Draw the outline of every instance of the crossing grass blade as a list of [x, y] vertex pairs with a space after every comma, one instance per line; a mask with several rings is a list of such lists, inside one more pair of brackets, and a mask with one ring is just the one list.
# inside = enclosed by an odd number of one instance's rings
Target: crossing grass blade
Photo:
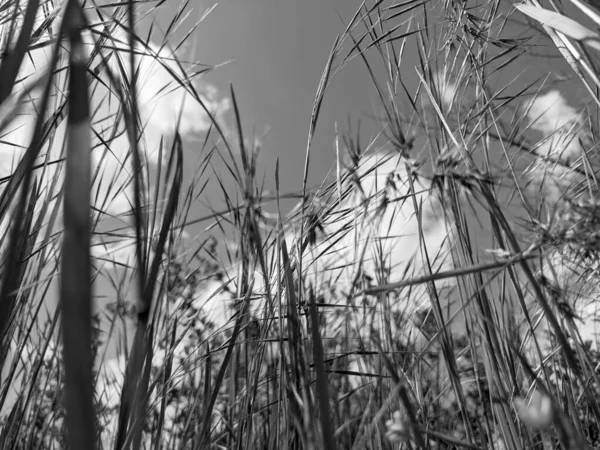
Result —
[[516, 4], [515, 8], [543, 24], [576, 40], [584, 42], [596, 50], [600, 50], [600, 35], [570, 18], [552, 11], [530, 4]]
[[228, 367], [230, 367], [230, 362], [242, 328], [249, 305], [253, 282], [252, 280], [247, 290], [233, 328], [231, 335], [226, 343], [226, 351], [216, 377], [211, 381], [212, 387], [212, 391], [203, 411], [203, 418], [199, 428], [197, 444], [194, 448], [199, 450], [205, 448], [209, 445], [210, 439], [211, 418], [219, 392], [224, 381]]
[[[0, 291], [0, 345], [4, 348], [8, 347], [9, 329], [13, 323], [15, 308], [19, 287], [19, 276], [22, 272], [22, 266], [25, 253], [26, 241], [30, 231], [31, 223], [25, 220], [27, 213], [33, 206], [29, 201], [29, 187], [32, 183], [34, 162], [40, 150], [43, 141], [44, 127], [44, 117], [47, 110], [53, 81], [53, 72], [58, 60], [60, 47], [57, 41], [53, 49], [41, 99], [30, 145], [24, 155], [0, 196], [0, 220], [6, 220], [9, 211], [8, 206], [19, 196], [18, 201], [10, 216], [10, 237], [4, 259], [5, 269], [2, 280], [2, 287]], [[4, 366], [6, 351], [0, 351], [0, 367]], [[64, 28], [64, 21], [61, 27], [61, 35]]]
[[[38, 0], [32, 0], [27, 3], [27, 7], [17, 41], [14, 47], [9, 47], [3, 56], [0, 68], [0, 105], [6, 100], [10, 94], [17, 78], [19, 69], [24, 58], [29, 48], [30, 41], [40, 1]], [[8, 34], [9, 37], [13, 35], [14, 28], [17, 22], [16, 18], [18, 11], [18, 2], [16, 3]]]
[[147, 406], [149, 378], [153, 352], [152, 343], [154, 332], [154, 327], [151, 318], [151, 312], [156, 289], [158, 285], [159, 271], [175, 218], [180, 195], [183, 177], [183, 158], [182, 141], [177, 134], [171, 152], [166, 177], [172, 179], [169, 190], [169, 196], [163, 218], [145, 286], [140, 299], [147, 308], [138, 311], [138, 323], [123, 385], [121, 406], [119, 414], [119, 424], [116, 444], [117, 448], [139, 448], [141, 441]]
[[[143, 168], [138, 146], [139, 128], [139, 119], [137, 99], [137, 82], [138, 72], [135, 59], [135, 20], [134, 1], [128, 0], [126, 4], [128, 30], [127, 28], [128, 62], [130, 70], [128, 78], [124, 69], [120, 70], [127, 81], [126, 93], [120, 93], [125, 106], [125, 117], [133, 165], [133, 191], [134, 199], [133, 210], [135, 233], [136, 278], [139, 298], [137, 305], [137, 315], [138, 321], [132, 349], [127, 365], [122, 391], [115, 445], [116, 449], [129, 448], [140, 440], [144, 419], [142, 412], [146, 401], [147, 376], [152, 356], [151, 340], [149, 322], [151, 303], [151, 298], [146, 297], [148, 250], [148, 230], [147, 215], [142, 207], [142, 197], [144, 190]], [[162, 258], [162, 252], [155, 257]]]

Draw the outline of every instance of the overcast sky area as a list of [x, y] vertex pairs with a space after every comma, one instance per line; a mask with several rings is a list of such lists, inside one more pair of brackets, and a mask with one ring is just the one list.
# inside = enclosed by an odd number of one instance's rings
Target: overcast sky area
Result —
[[[234, 60], [207, 75], [205, 79], [219, 88], [221, 94], [229, 96], [229, 82], [234, 87], [240, 109], [246, 137], [251, 138], [254, 129], [259, 137], [267, 130], [261, 155], [262, 173], [266, 174], [266, 186], [272, 189], [274, 185], [275, 161], [279, 157], [282, 191], [297, 190], [301, 188], [309, 124], [316, 91], [336, 35], [342, 32], [360, 5], [360, 0], [230, 0], [220, 2], [200, 26], [190, 42], [196, 46], [193, 59], [201, 63], [217, 65], [226, 61]], [[334, 123], [338, 121], [338, 128], [341, 133], [348, 128], [348, 118], [355, 125], [360, 118], [365, 144], [379, 126], [369, 117], [374, 115], [378, 106], [368, 74], [361, 61], [357, 59], [336, 76], [327, 91], [311, 152], [309, 172], [309, 185], [319, 184], [327, 174], [335, 160], [334, 145]], [[194, 7], [194, 12], [187, 21], [191, 25], [213, 3], [205, 1]]]
[[[196, 59], [214, 64], [231, 59], [235, 61], [218, 69], [208, 78], [226, 93], [230, 81], [236, 90], [248, 134], [254, 125], [260, 134], [267, 126], [271, 128], [264, 141], [264, 160], [272, 172], [276, 156], [281, 159], [282, 178], [292, 186], [299, 186], [303, 176], [298, 169], [303, 166], [310, 116], [317, 87], [336, 35], [342, 32], [360, 5], [360, 0], [260, 0], [256, 1], [230, 0], [218, 4], [214, 11], [199, 29], [197, 41]], [[367, 72], [357, 60], [336, 78], [328, 92], [314, 144], [311, 174], [312, 182], [320, 181], [334, 160], [333, 133], [334, 121], [338, 120], [341, 131], [345, 128], [349, 113], [355, 120], [366, 113], [372, 114], [375, 103]]]

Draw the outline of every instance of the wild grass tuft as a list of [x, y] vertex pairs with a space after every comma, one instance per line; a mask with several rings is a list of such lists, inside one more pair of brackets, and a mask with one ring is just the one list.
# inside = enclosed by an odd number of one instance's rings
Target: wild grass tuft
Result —
[[[128, 1], [106, 5], [31, 0], [0, 3], [0, 191], [0, 448], [139, 449], [267, 448], [581, 449], [598, 447], [600, 428], [597, 320], [598, 233], [597, 128], [600, 84], [595, 56], [600, 12], [578, 0], [565, 4], [434, 1], [364, 1], [333, 42], [315, 96], [309, 121], [302, 184], [296, 191], [282, 193], [279, 165], [261, 178], [261, 140], [248, 134], [233, 85], [223, 96], [200, 76], [213, 68], [187, 62], [182, 52], [197, 27], [217, 13], [211, 7], [179, 42], [157, 41], [153, 24], [146, 35], [141, 19], [161, 11], [161, 4]], [[333, 175], [314, 188], [308, 185], [314, 141], [328, 93], [341, 71], [361, 64], [378, 105], [368, 124], [335, 131]], [[185, 1], [168, 24], [166, 35], [182, 26], [192, 4]], [[548, 77], [522, 67], [541, 60], [553, 67]], [[281, 203], [291, 198], [299, 203], [287, 213]]]

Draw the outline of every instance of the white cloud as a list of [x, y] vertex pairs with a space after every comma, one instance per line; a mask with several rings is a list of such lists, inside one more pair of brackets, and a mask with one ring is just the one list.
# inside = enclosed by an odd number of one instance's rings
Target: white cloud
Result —
[[[573, 201], [580, 197], [580, 189], [585, 180], [585, 176], [568, 166], [582, 156], [583, 150], [579, 140], [585, 137], [586, 131], [584, 127], [583, 113], [570, 105], [559, 91], [553, 90], [535, 98], [528, 105], [527, 119], [531, 129], [540, 133], [542, 139], [535, 149], [540, 155], [558, 159], [557, 163], [540, 158], [536, 158], [527, 174], [530, 181], [528, 189], [537, 202], [541, 198], [551, 208], [565, 205], [565, 200]], [[597, 324], [597, 310], [593, 286], [588, 285], [581, 276], [576, 262], [570, 260], [558, 250], [552, 250], [546, 255], [547, 259], [541, 272], [563, 290], [563, 295], [581, 321], [575, 320], [584, 341], [592, 341], [593, 347], [597, 348], [596, 336]], [[548, 337], [550, 328], [544, 318], [536, 331], [536, 337], [544, 352], [550, 351], [552, 345]], [[543, 319], [543, 312], [534, 300], [532, 306], [536, 314]], [[552, 213], [565, 214], [562, 207]]]
[[202, 320], [210, 321], [219, 328], [225, 326], [229, 321], [233, 314], [233, 301], [234, 295], [226, 288], [225, 283], [212, 278], [197, 290], [197, 294], [192, 303], [192, 308], [201, 314]]
[[[223, 115], [229, 110], [230, 104], [229, 99], [220, 97], [216, 88], [212, 85], [194, 80], [191, 84], [202, 103], [195, 98], [190, 87], [179, 81], [187, 82], [185, 73], [177, 62], [177, 56], [166, 46], [160, 46], [151, 42], [146, 45], [136, 42], [135, 69], [138, 75], [137, 82], [138, 92], [137, 99], [141, 122], [145, 126], [144, 135], [150, 159], [156, 162], [158, 144], [162, 136], [169, 144], [177, 129], [183, 137], [198, 136], [208, 130], [212, 122], [206, 110], [223, 126]], [[123, 67], [128, 78], [131, 73], [129, 63], [129, 54], [127, 38], [123, 30], [118, 30], [111, 35], [112, 40], [108, 45], [115, 49], [108, 66], [114, 74], [120, 75]]]
[[439, 73], [434, 74], [434, 82], [439, 94], [440, 94], [440, 98], [444, 106], [449, 107], [453, 102], [457, 94], [458, 89], [455, 83], [447, 79], [442, 72], [437, 72]]
[[527, 124], [531, 130], [538, 132], [540, 136], [540, 141], [531, 148], [540, 156], [532, 164], [526, 174], [529, 180], [528, 188], [535, 199], [541, 198], [548, 205], [552, 207], [575, 194], [577, 186], [582, 180], [581, 174], [568, 167], [582, 156], [584, 150], [580, 142], [586, 138], [587, 132], [584, 126], [583, 113], [568, 104], [563, 95], [558, 90], [552, 90], [535, 98], [527, 104]]
[[[408, 269], [407, 277], [413, 274], [424, 275], [424, 261], [422, 257], [418, 219], [414, 205], [417, 204], [422, 217], [422, 229], [425, 246], [429, 257], [433, 262], [434, 272], [442, 268], [448, 261], [449, 237], [447, 226], [443, 217], [441, 206], [434, 193], [429, 190], [429, 183], [422, 179], [414, 181], [414, 199], [412, 194], [404, 160], [397, 154], [376, 153], [362, 159], [358, 173], [364, 196], [371, 199], [365, 212], [361, 195], [350, 199], [333, 213], [325, 227], [325, 234], [330, 237], [343, 236], [333, 249], [324, 254], [315, 264], [314, 272], [325, 273], [333, 279], [341, 278], [343, 283], [348, 283], [355, 275], [356, 263], [366, 244], [363, 270], [374, 278], [381, 248], [386, 266], [391, 268], [391, 282], [399, 280]], [[384, 192], [386, 192], [388, 205], [383, 214], [377, 217], [376, 212], [381, 205]], [[428, 298], [413, 294], [410, 300], [427, 304]], [[394, 187], [385, 187], [390, 174], [394, 175], [393, 179]], [[329, 243], [325, 240], [318, 248], [324, 249]], [[345, 228], [352, 230], [344, 233]], [[411, 307], [420, 307], [415, 304]]]
[[[364, 248], [364, 257], [361, 267], [375, 285], [379, 251], [383, 254], [385, 266], [390, 268], [388, 283], [428, 274], [421, 250], [418, 221], [410, 191], [404, 160], [397, 154], [375, 153], [362, 159], [358, 172], [365, 197], [372, 197], [366, 211], [362, 203], [362, 195], [350, 196], [328, 213], [323, 225], [325, 235], [320, 235], [317, 244], [303, 254], [303, 281], [316, 289], [316, 293], [325, 295], [326, 301], [341, 305], [351, 287]], [[441, 205], [425, 180], [419, 180], [414, 183], [415, 194], [414, 199], [421, 210], [424, 243], [431, 261], [433, 273], [451, 268], [450, 253], [452, 231], [444, 219]], [[223, 283], [215, 281], [201, 287], [196, 305], [209, 315], [217, 327], [226, 326], [233, 312], [231, 308], [234, 295], [224, 292], [218, 292]], [[370, 308], [351, 311], [347, 308], [335, 308], [327, 311], [344, 311], [340, 314], [332, 313], [328, 319], [327, 336], [340, 332], [347, 317], [343, 312], [351, 312], [353, 332], [369, 332], [368, 323], [378, 329], [383, 311], [378, 301], [373, 301]], [[391, 303], [392, 313], [404, 313], [409, 317], [418, 310], [429, 307], [429, 298], [423, 284], [401, 292]], [[265, 290], [262, 273], [255, 272], [254, 295], [263, 299], [261, 295]], [[389, 202], [387, 209], [377, 217], [376, 212], [381, 204], [383, 191], [387, 191]], [[293, 261], [295, 233], [289, 232], [285, 238]], [[238, 266], [232, 266], [225, 278], [235, 280], [229, 287], [234, 292]], [[260, 316], [264, 310], [264, 303], [258, 300], [251, 303], [252, 312]], [[411, 334], [413, 340], [415, 331], [409, 324], [404, 330], [396, 330], [406, 338]], [[363, 297], [356, 294], [366, 286], [359, 284], [353, 296], [357, 305]], [[438, 289], [453, 285], [453, 280], [435, 282]], [[385, 185], [390, 174], [394, 175], [395, 189]], [[353, 338], [344, 334], [343, 339]], [[372, 314], [374, 307], [378, 314]]]
[[99, 376], [97, 380], [96, 392], [98, 393], [103, 405], [110, 409], [119, 407], [120, 401], [120, 396], [127, 364], [126, 360], [124, 356], [120, 356], [117, 358], [111, 359], [102, 363], [99, 368]]
[[[209, 129], [210, 119], [202, 107], [184, 88], [177, 84], [169, 70], [182, 77], [182, 71], [172, 59], [172, 53], [151, 43], [151, 53], [136, 57], [140, 75], [137, 98], [143, 123], [147, 123], [142, 150], [146, 152], [146, 160], [155, 163], [161, 134], [168, 140], [173, 137], [181, 104], [183, 108], [179, 130], [184, 139], [199, 137]], [[130, 211], [133, 200], [131, 147], [121, 119], [117, 120], [120, 105], [114, 93], [100, 82], [93, 80], [90, 87], [92, 122], [96, 134], [92, 134], [92, 174], [96, 176], [91, 193], [92, 205], [110, 215], [119, 216]], [[31, 141], [42, 90], [40, 83], [29, 94], [27, 103], [21, 104], [13, 119], [2, 132], [0, 138], [0, 177], [5, 178], [11, 176]], [[62, 157], [66, 139], [67, 121], [66, 115], [58, 124], [56, 132], [52, 139], [43, 146], [36, 164], [52, 163], [36, 171], [36, 179], [44, 195], [36, 205], [37, 214], [45, 202], [51, 212], [61, 198], [57, 196], [64, 179], [63, 163], [56, 163]], [[131, 237], [124, 237], [117, 241], [109, 243], [96, 239], [92, 247], [92, 256], [96, 258], [96, 263], [106, 268], [111, 268], [134, 265], [135, 245]], [[19, 82], [14, 89], [15, 93], [25, 92], [30, 86], [48, 73], [51, 54], [51, 46], [34, 49], [24, 60], [18, 75]], [[229, 107], [228, 100], [221, 98], [219, 92], [215, 87], [197, 78], [192, 83], [208, 109], [221, 122]], [[64, 69], [54, 80], [54, 92], [50, 107], [50, 114], [65, 100], [67, 73]], [[117, 48], [115, 54], [128, 67], [128, 50], [126, 45], [109, 45]], [[0, 224], [0, 231], [5, 232], [10, 217], [5, 217]], [[63, 57], [59, 62], [58, 68], [65, 69], [69, 64]], [[57, 227], [61, 227], [62, 214], [58, 213]], [[105, 75], [101, 75], [101, 79], [108, 84], [110, 79]], [[157, 57], [164, 62], [165, 67], [154, 61]], [[87, 33], [86, 42], [90, 43], [90, 33]], [[41, 23], [41, 9], [37, 24]], [[113, 135], [116, 128], [120, 133]], [[116, 75], [120, 75], [119, 71], [113, 71]], [[42, 230], [40, 238], [46, 234]], [[97, 57], [93, 63], [100, 62]]]
[[[574, 260], [556, 250], [545, 256], [544, 264], [536, 275], [545, 277], [550, 283], [561, 291], [561, 300], [571, 307], [576, 316], [574, 322], [583, 343], [591, 342], [591, 348], [597, 351], [599, 347], [598, 332], [600, 328], [598, 318], [599, 308], [597, 300], [598, 296], [598, 290], [595, 284], [590, 282], [589, 277], [583, 276], [580, 261]], [[535, 336], [544, 356], [555, 350], [555, 340], [550, 339], [553, 329], [544, 316], [543, 310], [536, 299], [530, 297], [529, 306], [529, 312], [537, 326], [535, 330]], [[537, 350], [529, 333], [525, 348], [532, 358], [538, 358]], [[530, 327], [524, 322], [520, 324], [524, 332], [528, 332]], [[570, 330], [566, 325], [561, 328], [568, 334]], [[557, 310], [556, 315], [560, 319], [561, 315]]]
[[531, 128], [549, 135], [555, 130], [569, 125], [573, 122], [578, 120], [578, 115], [574, 108], [568, 105], [565, 99], [559, 91], [554, 90], [538, 96], [530, 102], [528, 113], [528, 118], [531, 122]]
[[582, 114], [568, 104], [563, 96], [559, 91], [554, 90], [538, 96], [529, 103], [527, 116], [531, 129], [540, 132], [543, 138], [535, 148], [539, 155], [557, 158], [564, 162], [572, 162], [581, 156], [583, 150], [578, 139], [582, 125]]
[[96, 259], [96, 264], [107, 266], [104, 268], [113, 269], [120, 267], [123, 268], [131, 268], [135, 267], [135, 254], [136, 242], [134, 238], [124, 238], [111, 243], [102, 242], [102, 241], [93, 243], [91, 247], [91, 256]]
[[[182, 78], [184, 73], [173, 59], [173, 53], [150, 42], [149, 49], [142, 48], [140, 43], [137, 50], [144, 54], [136, 56], [136, 64], [139, 72], [137, 97], [142, 123], [146, 125], [142, 147], [149, 161], [157, 163], [158, 147], [162, 135], [166, 139], [167, 151], [170, 139], [174, 136], [180, 109], [183, 105], [179, 131], [183, 138], [193, 138], [206, 132], [209, 128], [211, 121], [203, 108], [186, 89], [177, 83], [170, 71]], [[95, 131], [108, 145], [104, 144], [99, 137], [93, 136], [93, 171], [99, 170], [102, 175], [96, 179], [93, 196], [96, 206], [115, 216], [129, 211], [133, 200], [132, 194], [130, 145], [126, 134], [111, 135], [116, 128], [124, 132], [124, 121], [116, 119], [120, 107], [115, 94], [101, 83], [94, 81], [90, 87], [92, 119]], [[34, 101], [25, 106], [21, 114], [16, 116], [4, 132], [0, 144], [0, 178], [11, 174], [30, 142], [35, 120], [35, 105], [40, 103], [41, 85], [30, 94]], [[49, 47], [32, 50], [30, 57], [25, 59], [19, 73], [20, 82], [16, 91], [25, 89], [32, 80], [32, 76], [47, 72], [51, 53]], [[229, 107], [229, 101], [220, 97], [216, 87], [196, 79], [193, 84], [206, 107], [218, 120], [222, 120]], [[117, 78], [121, 75], [117, 67], [117, 59], [121, 60], [125, 67], [129, 67], [127, 44], [123, 32], [115, 31], [112, 35], [122, 39], [105, 45], [115, 49], [110, 66]], [[49, 154], [51, 161], [60, 159], [66, 135], [66, 117], [59, 125], [57, 133], [51, 145], [46, 145], [42, 150], [41, 163], [45, 154]], [[49, 185], [53, 177], [61, 175], [61, 165], [49, 166], [43, 181]], [[66, 77], [64, 72], [57, 79], [57, 86], [64, 86]], [[67, 68], [67, 61], [63, 59], [58, 66]], [[87, 33], [86, 42], [91, 43], [91, 33]], [[55, 100], [64, 101], [63, 95], [58, 95]], [[103, 81], [109, 83], [108, 76], [102, 76]], [[92, 45], [87, 46], [91, 54]], [[156, 60], [162, 60], [164, 67]]]
[[535, 199], [542, 199], [551, 207], [569, 198], [582, 180], [581, 174], [568, 167], [559, 164], [543, 161], [538, 159], [532, 166], [527, 174], [529, 179], [528, 190]]
[[[174, 77], [184, 77], [182, 70], [173, 59], [173, 54], [166, 47], [162, 48], [151, 42], [147, 50], [139, 44], [137, 49], [141, 54], [135, 59], [139, 74], [137, 98], [142, 123], [146, 126], [139, 150], [145, 151], [147, 161], [157, 163], [159, 141], [164, 137], [165, 149], [162, 153], [167, 157], [177, 124], [178, 114], [182, 111], [179, 131], [184, 139], [199, 137], [209, 129], [211, 120], [203, 108], [184, 87], [178, 84]], [[90, 86], [92, 120], [94, 131], [92, 135], [92, 173], [95, 177], [91, 195], [93, 206], [112, 216], [119, 216], [130, 211], [134, 201], [130, 146], [123, 118], [117, 119], [120, 108], [118, 100], [112, 89], [94, 80]], [[31, 101], [23, 105], [0, 137], [0, 177], [10, 177], [30, 143], [36, 118], [36, 109], [39, 105], [42, 88], [41, 84], [30, 93]], [[33, 50], [23, 62], [15, 91], [22, 92], [48, 71], [51, 54], [50, 46]], [[219, 91], [213, 86], [196, 78], [192, 83], [207, 109], [222, 123], [229, 106], [228, 99], [220, 97]], [[55, 137], [43, 146], [36, 164], [58, 161], [63, 155], [67, 129], [67, 117], [58, 123]], [[37, 170], [38, 181], [47, 197], [56, 199], [64, 179], [63, 164], [49, 164], [43, 171]], [[128, 49], [125, 33], [114, 29], [111, 34], [117, 41], [103, 44], [114, 51], [110, 67], [119, 80], [120, 72], [117, 68], [117, 60], [121, 60], [125, 68], [129, 67]], [[66, 84], [66, 70], [55, 78], [56, 92], [49, 111], [54, 111], [64, 99], [63, 94]], [[89, 31], [85, 35], [86, 47], [92, 53], [92, 35]], [[59, 68], [67, 68], [68, 62], [63, 58], [59, 63]], [[115, 256], [123, 260], [125, 250], [120, 250]], [[101, 78], [105, 84], [111, 83], [105, 73]], [[6, 230], [7, 218], [0, 225], [0, 230]], [[134, 248], [124, 240], [121, 247]], [[95, 247], [97, 255], [101, 257], [100, 247]], [[97, 64], [100, 60], [97, 56], [93, 63]], [[116, 244], [111, 244], [109, 250], [113, 250]], [[42, 209], [40, 200], [37, 211]], [[112, 257], [109, 251], [105, 256]], [[52, 184], [57, 177], [58, 183]]]

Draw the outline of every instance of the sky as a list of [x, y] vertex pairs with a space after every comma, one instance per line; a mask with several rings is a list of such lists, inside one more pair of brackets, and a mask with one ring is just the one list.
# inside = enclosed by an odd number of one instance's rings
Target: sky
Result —
[[[279, 158], [281, 191], [300, 191], [302, 184], [310, 117], [317, 88], [336, 35], [342, 32], [361, 4], [360, 0], [230, 0], [219, 2], [198, 28], [190, 41], [193, 54], [192, 60], [211, 65], [229, 62], [201, 78], [217, 87], [221, 95], [229, 96], [230, 83], [235, 91], [246, 137], [251, 138], [253, 131], [262, 138], [263, 146], [261, 153], [259, 174], [264, 174], [267, 189], [274, 189], [275, 160]], [[308, 179], [308, 186], [319, 185], [335, 164], [335, 123], [340, 134], [356, 128], [359, 120], [363, 148], [382, 128], [373, 118], [381, 112], [379, 100], [363, 61], [358, 57], [335, 76], [327, 90], [311, 149]], [[518, 63], [503, 69], [502, 78], [496, 77], [497, 87], [501, 87], [513, 76], [519, 75], [519, 82], [509, 86], [509, 90], [518, 88], [557, 67], [557, 61], [539, 58], [526, 68]], [[403, 58], [403, 81], [414, 87], [418, 79], [411, 67], [417, 64], [416, 39], [409, 39]], [[215, 2], [203, 0], [193, 10], [179, 33], [174, 33], [170, 40], [173, 44]], [[154, 20], [165, 29], [173, 14], [156, 14]], [[371, 51], [368, 55], [376, 70], [381, 69], [382, 61]], [[218, 203], [220, 196], [218, 188], [207, 190], [207, 197]], [[296, 200], [283, 202], [284, 210], [295, 206]], [[164, 7], [173, 11], [178, 3], [167, 3]], [[199, 210], [197, 214], [203, 216], [207, 211]], [[526, 166], [529, 162], [526, 158], [522, 164]], [[231, 112], [228, 120], [233, 123]]]
[[[284, 190], [297, 190], [301, 188], [310, 118], [316, 91], [336, 35], [342, 31], [362, 2], [355, 0], [259, 0], [254, 1], [232, 0], [219, 3], [199, 28], [194, 41], [196, 60], [213, 65], [234, 60], [205, 77], [227, 95], [230, 82], [235, 90], [246, 135], [250, 138], [254, 128], [258, 136], [269, 130], [264, 138], [261, 159], [267, 178], [267, 183], [273, 186], [276, 157], [280, 159], [280, 172]], [[361, 61], [356, 60], [335, 77], [327, 92], [311, 152], [309, 184], [320, 183], [335, 161], [334, 144], [334, 124], [337, 120], [340, 132], [346, 131], [349, 116], [354, 123], [362, 118], [366, 141], [377, 125], [366, 116], [374, 114], [376, 104], [368, 74]], [[202, 12], [203, 6], [195, 8], [199, 16]]]
[[[191, 37], [185, 49], [190, 60], [219, 67], [201, 79], [202, 94], [215, 109], [223, 113], [229, 128], [233, 130], [231, 108], [226, 115], [226, 100], [229, 96], [229, 84], [234, 86], [246, 137], [251, 139], [254, 128], [263, 143], [259, 173], [264, 172], [266, 188], [274, 189], [275, 160], [280, 159], [281, 191], [299, 191], [302, 186], [309, 122], [317, 88], [336, 35], [341, 33], [360, 5], [360, 0], [230, 0], [217, 4]], [[372, 118], [379, 111], [376, 94], [362, 61], [357, 58], [336, 75], [327, 90], [311, 151], [308, 185], [319, 185], [333, 166], [335, 159], [334, 142], [336, 121], [340, 133], [347, 131], [349, 120], [354, 130], [360, 119], [364, 146], [381, 128]], [[159, 140], [158, 133], [166, 130], [176, 108], [176, 97], [160, 97], [160, 80], [164, 81], [165, 71], [150, 64], [143, 63], [140, 98], [142, 111], [146, 111], [150, 125], [147, 129], [147, 144], [156, 146]], [[197, 2], [179, 30], [168, 37], [168, 42], [174, 46], [213, 2]], [[197, 106], [186, 103], [185, 129], [191, 132], [206, 130], [207, 124], [204, 115]], [[160, 35], [160, 28], [166, 29], [180, 2], [168, 0], [153, 17]], [[187, 176], [193, 175], [199, 145], [198, 141], [188, 141], [185, 146]], [[203, 196], [217, 209], [223, 201], [219, 189], [213, 184]], [[408, 67], [417, 62], [413, 44], [408, 47], [403, 64]], [[196, 203], [189, 214], [191, 219], [208, 213], [206, 207]], [[114, 193], [104, 193], [111, 198], [116, 195], [115, 212], [122, 211], [127, 199]], [[483, 249], [492, 245], [489, 233], [482, 227]], [[143, 20], [139, 27], [141, 32], [149, 29], [150, 20]], [[416, 78], [410, 70], [402, 75], [409, 83]], [[198, 234], [206, 224], [199, 224], [188, 231]], [[109, 155], [110, 164], [118, 164], [119, 155]], [[12, 154], [14, 149], [0, 146], [0, 151]], [[289, 209], [295, 201], [291, 201], [284, 207]], [[9, 159], [3, 157], [2, 164], [6, 165]]]

